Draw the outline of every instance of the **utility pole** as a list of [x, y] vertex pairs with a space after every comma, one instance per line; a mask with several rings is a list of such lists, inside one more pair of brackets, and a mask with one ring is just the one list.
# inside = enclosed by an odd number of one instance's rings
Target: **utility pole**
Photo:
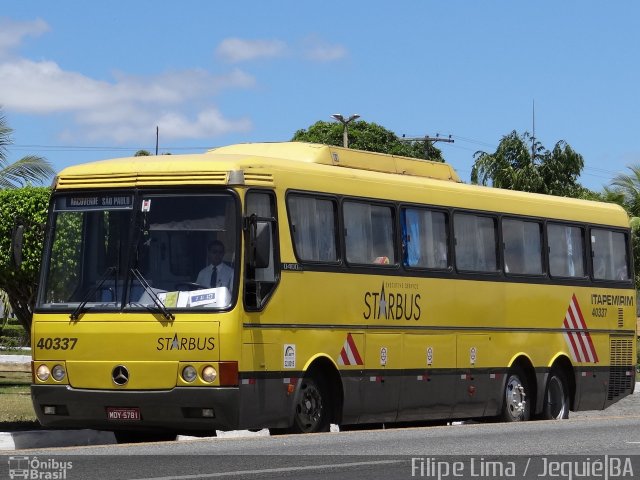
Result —
[[533, 100], [532, 109], [532, 135], [531, 160], [533, 164], [535, 161], [535, 100]]
[[156, 157], [158, 155], [159, 137], [159, 128], [157, 125], [156, 130], [156, 144], [155, 153]]
[[399, 141], [408, 142], [425, 141], [425, 157], [428, 157], [428, 145], [432, 147], [435, 142], [453, 143], [455, 142], [451, 134], [447, 137], [441, 137], [437, 133], [435, 137], [431, 137], [427, 135], [423, 137], [407, 137], [403, 134]]

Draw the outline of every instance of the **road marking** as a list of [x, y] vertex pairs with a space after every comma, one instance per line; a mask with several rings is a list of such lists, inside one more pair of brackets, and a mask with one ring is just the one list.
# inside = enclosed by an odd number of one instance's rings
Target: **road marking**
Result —
[[625, 443], [630, 444], [640, 444], [640, 441], [633, 441], [629, 442], [625, 442]]
[[382, 461], [359, 462], [342, 463], [321, 465], [313, 465], [293, 467], [288, 467], [254, 470], [232, 471], [179, 476], [159, 477], [139, 478], [134, 480], [184, 480], [205, 478], [232, 477], [246, 475], [259, 475], [271, 473], [281, 473], [303, 471], [321, 470], [343, 468], [347, 467], [349, 468], [365, 466], [384, 465], [393, 464], [406, 463], [406, 460], [380, 460]]

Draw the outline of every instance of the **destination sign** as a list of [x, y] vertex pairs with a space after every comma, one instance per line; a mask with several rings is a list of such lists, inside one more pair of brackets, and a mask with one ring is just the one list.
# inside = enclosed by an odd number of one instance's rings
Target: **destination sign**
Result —
[[68, 196], [56, 198], [56, 210], [101, 210], [124, 209], [132, 209], [133, 205], [133, 195], [80, 195], [78, 196]]

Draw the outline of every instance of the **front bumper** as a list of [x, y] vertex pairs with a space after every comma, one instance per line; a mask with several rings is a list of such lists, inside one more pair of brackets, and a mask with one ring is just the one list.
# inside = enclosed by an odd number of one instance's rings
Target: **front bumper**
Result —
[[[68, 386], [60, 385], [31, 385], [31, 393], [34, 409], [38, 419], [43, 426], [55, 428], [90, 428], [106, 430], [172, 430], [177, 432], [222, 430], [237, 429], [239, 422], [239, 387], [213, 387], [193, 388], [177, 387], [170, 390], [156, 391], [121, 391], [76, 389]], [[141, 420], [108, 420], [107, 415], [107, 407], [139, 408]], [[56, 415], [44, 414], [43, 406], [56, 406]], [[203, 409], [212, 409], [214, 417], [204, 417], [201, 414]]]

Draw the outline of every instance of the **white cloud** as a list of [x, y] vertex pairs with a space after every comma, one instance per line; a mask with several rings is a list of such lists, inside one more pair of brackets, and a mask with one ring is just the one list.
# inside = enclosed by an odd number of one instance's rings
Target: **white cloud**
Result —
[[[76, 72], [62, 70], [55, 62], [48, 61], [36, 62], [24, 58], [10, 62], [0, 63], [0, 105], [9, 110], [31, 114], [72, 113], [80, 133], [91, 140], [106, 139], [124, 142], [147, 137], [157, 124], [163, 131], [164, 138], [178, 139], [211, 137], [237, 131], [246, 131], [252, 127], [248, 119], [232, 120], [224, 118], [221, 112], [212, 106], [212, 97], [224, 89], [237, 88], [249, 88], [255, 85], [255, 79], [238, 69], [223, 75], [213, 75], [205, 70], [197, 69], [171, 72], [149, 77], [116, 74], [113, 81], [97, 80]], [[193, 111], [191, 120], [185, 111]]]
[[[283, 57], [288, 54], [290, 50], [285, 42], [278, 40], [250, 40], [238, 38], [227, 38], [218, 45], [216, 52], [217, 57], [229, 62], [236, 63], [259, 59]], [[337, 44], [330, 44], [313, 35], [303, 40], [302, 45], [299, 49], [295, 49], [294, 55], [316, 62], [330, 62], [340, 60], [348, 56], [348, 51], [344, 46]]]
[[220, 43], [216, 50], [216, 55], [223, 60], [234, 63], [263, 58], [272, 58], [284, 56], [288, 50], [285, 42], [278, 40], [249, 40], [237, 38], [227, 38]]
[[178, 139], [197, 139], [210, 138], [234, 132], [246, 132], [252, 128], [252, 123], [249, 118], [233, 119], [225, 118], [217, 108], [213, 107], [201, 111], [193, 115], [188, 115], [174, 110], [162, 111], [135, 110], [127, 106], [122, 106], [107, 109], [101, 113], [91, 112], [85, 112], [78, 115], [78, 124], [82, 126], [83, 135], [92, 140], [109, 138], [119, 143], [131, 142], [146, 138], [151, 138], [155, 133], [155, 126], [159, 127], [160, 135], [163, 141]]
[[22, 43], [24, 37], [31, 36], [37, 36], [41, 35], [49, 30], [48, 24], [41, 19], [24, 22], [17, 22], [7, 18], [0, 18], [0, 56], [4, 55], [10, 50], [18, 46]]
[[304, 56], [309, 60], [321, 62], [328, 62], [340, 60], [344, 58], [348, 55], [348, 51], [344, 46], [337, 44], [329, 44], [316, 37], [309, 37], [304, 43]]

